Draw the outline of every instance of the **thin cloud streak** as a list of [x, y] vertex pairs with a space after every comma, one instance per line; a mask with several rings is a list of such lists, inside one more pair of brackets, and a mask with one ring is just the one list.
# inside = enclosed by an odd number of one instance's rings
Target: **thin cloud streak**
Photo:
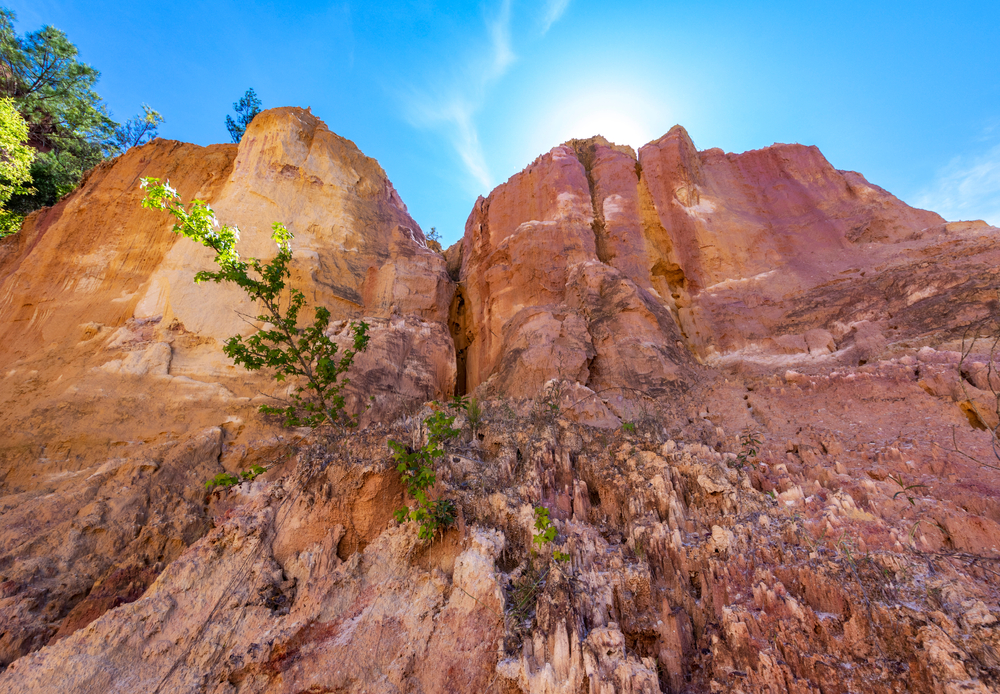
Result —
[[497, 78], [503, 75], [516, 58], [511, 48], [510, 33], [510, 20], [511, 0], [503, 0], [499, 12], [496, 17], [491, 20], [487, 20], [487, 28], [491, 41], [492, 49], [492, 71], [485, 77], [486, 81]]
[[[484, 18], [484, 27], [489, 51], [480, 61], [469, 61], [470, 67], [453, 76], [451, 80], [437, 80], [436, 85], [444, 83], [445, 87], [434, 87], [408, 91], [403, 97], [404, 115], [410, 124], [420, 128], [432, 128], [440, 130], [458, 155], [479, 193], [485, 193], [492, 189], [494, 182], [479, 138], [476, 118], [492, 85], [506, 74], [517, 59], [511, 35], [512, 13], [512, 0], [501, 0], [495, 11]], [[563, 14], [571, 0], [551, 0], [545, 8], [544, 21], [545, 32]], [[470, 46], [469, 51], [473, 53], [477, 49]]]
[[571, 0], [549, 0], [543, 20], [543, 26], [541, 32], [543, 36], [547, 33], [554, 23], [559, 20], [569, 6]]
[[934, 182], [917, 197], [917, 206], [936, 211], [949, 220], [966, 220], [983, 219], [994, 226], [1000, 226], [1000, 145], [996, 145], [986, 152], [977, 156], [956, 157], [938, 173]]

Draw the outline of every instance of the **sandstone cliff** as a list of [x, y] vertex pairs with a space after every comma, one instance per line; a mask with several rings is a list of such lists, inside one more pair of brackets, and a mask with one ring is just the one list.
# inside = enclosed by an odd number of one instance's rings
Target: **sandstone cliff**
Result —
[[[302, 109], [274, 109], [256, 118], [239, 146], [198, 147], [158, 140], [97, 168], [77, 193], [30, 218], [21, 234], [0, 243], [0, 639], [0, 692], [765, 692], [987, 692], [1000, 688], [1000, 477], [993, 451], [998, 361], [990, 339], [970, 345], [970, 334], [996, 339], [996, 229], [911, 208], [855, 173], [835, 170], [815, 148], [784, 144], [741, 154], [697, 150], [680, 126], [636, 152], [598, 137], [561, 144], [476, 203], [459, 246], [434, 254], [379, 166]], [[267, 377], [235, 370], [221, 355], [220, 340], [255, 329], [232, 310], [254, 313], [226, 288], [190, 282], [209, 259], [196, 245], [171, 235], [166, 217], [138, 208], [140, 176], [168, 177], [184, 198], [201, 197], [244, 231], [242, 255], [270, 255], [269, 223], [282, 220], [293, 232], [294, 282], [336, 316], [335, 333], [362, 316], [373, 325], [373, 342], [352, 373], [355, 402], [376, 395], [362, 432], [339, 437], [280, 429], [255, 412], [274, 387]], [[456, 502], [457, 524], [430, 543], [391, 516], [407, 499], [385, 444], [389, 438], [418, 447], [427, 439], [423, 420], [454, 392], [480, 395], [484, 413], [477, 423], [456, 409], [461, 435], [448, 443], [434, 492]], [[204, 480], [256, 462], [270, 469], [251, 483], [208, 494]], [[549, 508], [565, 563], [534, 542], [534, 507]]]
[[[244, 317], [257, 313], [239, 292], [223, 285], [193, 283], [193, 272], [211, 267], [209, 251], [172, 233], [169, 217], [140, 208], [140, 177], [168, 178], [185, 199], [207, 199], [223, 220], [243, 228], [242, 254], [266, 257], [275, 253], [269, 224], [282, 220], [293, 233], [293, 280], [312, 302], [328, 306], [344, 331], [344, 320], [362, 317], [373, 325], [371, 345], [353, 372], [355, 401], [373, 402], [366, 419], [390, 417], [410, 406], [453, 394], [455, 376], [453, 350], [445, 319], [453, 290], [442, 257], [426, 249], [423, 237], [379, 165], [302, 109], [277, 109], [257, 117], [240, 145], [197, 146], [158, 140], [99, 166], [72, 196], [28, 219], [22, 232], [0, 244], [0, 371], [4, 396], [0, 401], [0, 472], [8, 511], [4, 556], [20, 558], [4, 580], [21, 587], [0, 611], [7, 626], [0, 636], [0, 662], [5, 663], [50, 639], [70, 608], [98, 582], [125, 570], [129, 583], [143, 588], [156, 574], [147, 567], [170, 560], [207, 529], [201, 483], [218, 472], [248, 465], [247, 441], [281, 447], [287, 435], [259, 418], [256, 406], [275, 390], [273, 380], [235, 368], [220, 351], [225, 337], [255, 329]], [[37, 611], [25, 611], [25, 591], [38, 595]], [[39, 570], [48, 577], [20, 583]]]

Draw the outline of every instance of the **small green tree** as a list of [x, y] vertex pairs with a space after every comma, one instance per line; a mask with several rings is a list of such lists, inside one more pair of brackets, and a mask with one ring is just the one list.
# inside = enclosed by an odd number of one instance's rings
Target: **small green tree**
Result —
[[8, 210], [7, 205], [13, 195], [23, 193], [30, 193], [31, 189], [25, 185], [31, 182], [30, 168], [36, 152], [24, 144], [28, 137], [28, 125], [15, 107], [13, 100], [6, 98], [0, 98], [0, 238], [17, 232], [23, 220], [23, 216]]
[[419, 524], [418, 538], [431, 539], [439, 528], [449, 527], [454, 521], [455, 515], [454, 503], [448, 499], [429, 499], [428, 492], [436, 481], [435, 462], [446, 454], [442, 442], [461, 433], [452, 427], [455, 417], [446, 415], [439, 411], [427, 418], [428, 439], [427, 444], [412, 452], [404, 445], [391, 439], [387, 442], [397, 463], [397, 468], [409, 493], [417, 502], [416, 508], [403, 507], [395, 512], [396, 520], [401, 523], [411, 518]]
[[441, 242], [441, 237], [439, 233], [436, 229], [436, 227], [431, 227], [429, 232], [425, 236], [428, 248], [439, 253], [442, 252], [443, 248]]
[[233, 108], [237, 115], [235, 120], [230, 116], [226, 116], [226, 126], [234, 143], [239, 143], [245, 131], [256, 115], [261, 112], [262, 102], [257, 96], [253, 88], [249, 88], [245, 94], [239, 101], [234, 103]]
[[327, 424], [352, 427], [357, 425], [357, 416], [346, 413], [343, 391], [350, 381], [345, 375], [351, 367], [356, 354], [365, 350], [369, 340], [367, 323], [360, 321], [352, 325], [353, 345], [337, 358], [339, 347], [326, 334], [331, 314], [325, 307], [317, 306], [313, 323], [304, 327], [298, 327], [298, 316], [306, 301], [302, 291], [288, 287], [287, 307], [280, 306], [290, 272], [292, 234], [280, 223], [274, 223], [272, 237], [278, 247], [278, 255], [267, 264], [256, 258], [241, 260], [235, 246], [241, 233], [237, 226], [220, 225], [211, 207], [203, 201], [195, 200], [186, 207], [173, 188], [155, 178], [143, 178], [140, 185], [148, 191], [141, 205], [149, 209], [166, 211], [178, 220], [172, 230], [215, 251], [219, 271], [199, 271], [194, 281], [231, 282], [243, 289], [264, 311], [255, 318], [265, 326], [247, 339], [237, 335], [228, 339], [223, 350], [236, 363], [251, 371], [267, 367], [275, 370], [275, 379], [280, 382], [290, 377], [304, 379], [305, 383], [292, 389], [289, 394], [290, 403], [283, 407], [261, 405], [260, 412], [282, 416], [286, 426], [318, 426]]
[[[533, 542], [540, 549], [555, 541], [558, 532], [550, 517], [550, 510], [544, 507], [540, 506], [534, 508], [534, 512], [535, 520], [534, 525], [537, 532], [533, 538]], [[553, 547], [553, 557], [558, 561], [564, 562], [570, 560], [570, 555], [559, 550]]]

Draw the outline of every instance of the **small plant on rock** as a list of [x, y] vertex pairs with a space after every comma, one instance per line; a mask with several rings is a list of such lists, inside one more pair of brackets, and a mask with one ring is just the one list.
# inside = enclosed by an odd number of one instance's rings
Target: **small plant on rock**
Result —
[[287, 304], [282, 307], [289, 271], [292, 234], [280, 223], [273, 224], [272, 238], [278, 246], [278, 255], [267, 264], [256, 258], [241, 259], [235, 247], [241, 233], [237, 226], [220, 225], [213, 211], [205, 201], [195, 200], [186, 206], [173, 188], [155, 178], [143, 178], [140, 185], [148, 191], [141, 205], [149, 209], [166, 211], [178, 220], [172, 230], [215, 251], [219, 271], [199, 271], [194, 282], [208, 281], [233, 283], [245, 291], [248, 297], [264, 310], [256, 318], [264, 327], [248, 338], [236, 335], [228, 339], [222, 351], [236, 363], [251, 371], [266, 367], [274, 369], [276, 382], [291, 377], [305, 382], [289, 391], [290, 402], [284, 408], [261, 404], [260, 411], [265, 414], [282, 416], [286, 426], [356, 426], [358, 417], [346, 412], [343, 391], [349, 382], [345, 375], [351, 367], [356, 354], [365, 350], [369, 340], [367, 323], [360, 321], [352, 326], [353, 344], [338, 356], [339, 346], [326, 335], [330, 319], [329, 309], [316, 306], [313, 324], [298, 327], [298, 316], [306, 301], [302, 291], [288, 287]]
[[741, 434], [740, 439], [741, 451], [737, 454], [736, 461], [731, 465], [741, 470], [748, 465], [755, 466], [760, 450], [761, 442], [758, 432], [748, 429]]
[[435, 462], [446, 454], [442, 442], [461, 433], [452, 427], [455, 417], [447, 415], [443, 412], [436, 412], [425, 420], [428, 432], [428, 443], [412, 452], [404, 445], [391, 439], [388, 443], [408, 493], [417, 501], [416, 508], [404, 507], [395, 512], [396, 521], [401, 523], [411, 519], [419, 524], [418, 538], [423, 539], [433, 538], [437, 531], [451, 525], [455, 518], [454, 503], [448, 499], [430, 499], [428, 493], [436, 481]]
[[240, 472], [238, 476], [227, 472], [220, 473], [205, 483], [206, 489], [210, 492], [219, 487], [224, 489], [228, 489], [244, 481], [252, 481], [268, 469], [256, 464], [245, 470]]
[[449, 407], [464, 411], [468, 420], [473, 435], [474, 437], [482, 418], [482, 406], [476, 397], [457, 396], [449, 403]]
[[205, 482], [205, 487], [209, 492], [213, 491], [217, 488], [227, 489], [240, 483], [239, 477], [230, 473], [223, 472], [218, 474], [213, 478]]
[[902, 494], [907, 500], [911, 506], [915, 506], [915, 496], [909, 492], [912, 490], [920, 488], [927, 488], [927, 485], [921, 484], [913, 484], [907, 485], [904, 480], [901, 474], [897, 476], [890, 475], [889, 479], [896, 483], [901, 489], [893, 494], [893, 501]]
[[[538, 531], [533, 538], [533, 542], [540, 549], [554, 541], [557, 535], [557, 530], [550, 518], [550, 514], [549, 509], [542, 507], [535, 507], [534, 511], [535, 521], [535, 529]], [[570, 559], [570, 555], [554, 548], [553, 551], [553, 557], [558, 561], [565, 562]]]
[[473, 436], [475, 436], [481, 422], [483, 413], [481, 405], [477, 398], [472, 397], [467, 400], [466, 413]]

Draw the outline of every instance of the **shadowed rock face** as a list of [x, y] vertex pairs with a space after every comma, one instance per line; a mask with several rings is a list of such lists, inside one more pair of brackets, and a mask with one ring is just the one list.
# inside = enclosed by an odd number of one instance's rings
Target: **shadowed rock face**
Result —
[[[240, 144], [204, 148], [158, 140], [97, 168], [77, 193], [31, 219], [0, 248], [0, 692], [481, 692], [546, 694], [668, 692], [987, 692], [1000, 687], [1000, 484], [989, 429], [996, 427], [997, 356], [985, 345], [959, 353], [962, 333], [996, 312], [997, 230], [982, 223], [952, 223], [908, 206], [854, 173], [834, 170], [815, 148], [783, 144], [744, 154], [697, 151], [681, 127], [635, 152], [597, 137], [559, 145], [475, 204], [462, 241], [442, 255], [431, 252], [379, 165], [302, 109], [276, 109], [257, 116]], [[363, 430], [336, 439], [273, 427], [255, 411], [272, 382], [234, 367], [221, 355], [221, 340], [254, 329], [231, 309], [254, 313], [236, 292], [190, 282], [195, 271], [210, 266], [208, 252], [172, 234], [168, 217], [138, 208], [140, 176], [168, 177], [185, 199], [200, 197], [243, 230], [242, 254], [271, 257], [270, 222], [282, 221], [293, 231], [293, 283], [335, 315], [331, 334], [346, 341], [352, 318], [372, 323], [372, 341], [352, 371], [352, 405], [376, 397]], [[460, 434], [437, 462], [433, 497], [453, 500], [457, 522], [432, 542], [419, 542], [414, 524], [391, 520], [407, 497], [385, 443], [423, 444], [426, 418], [456, 389], [480, 396], [482, 416], [455, 409]], [[208, 495], [205, 480], [257, 464], [270, 468], [253, 482]], [[557, 532], [553, 547], [532, 542], [538, 506], [547, 507]]]

